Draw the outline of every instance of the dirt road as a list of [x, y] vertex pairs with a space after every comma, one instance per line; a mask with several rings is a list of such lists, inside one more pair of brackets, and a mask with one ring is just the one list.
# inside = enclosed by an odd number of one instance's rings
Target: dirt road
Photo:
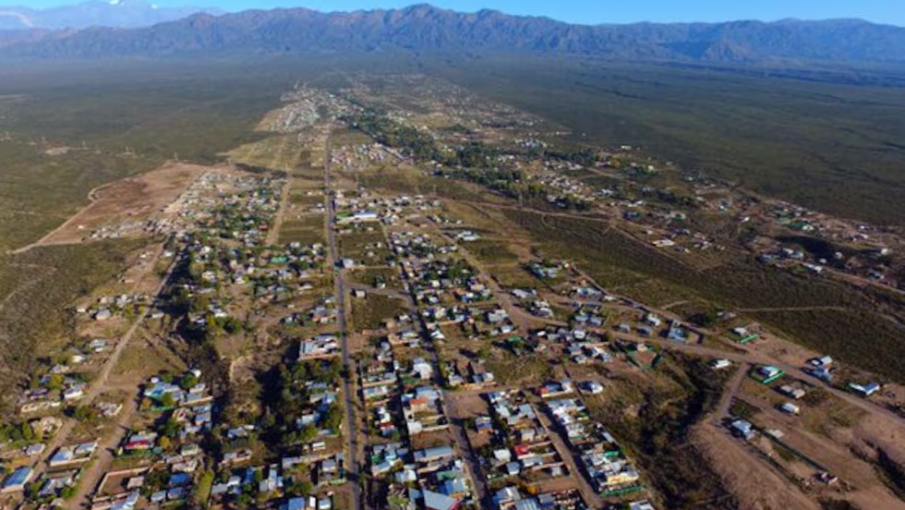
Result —
[[574, 454], [562, 438], [560, 432], [555, 428], [547, 415], [543, 412], [537, 412], [537, 416], [541, 423], [548, 431], [553, 444], [559, 455], [563, 460], [574, 477], [578, 482], [579, 489], [585, 501], [589, 504], [591, 508], [603, 508], [603, 499], [595, 492], [579, 467]]
[[[81, 406], [88, 406], [93, 404], [98, 397], [109, 389], [107, 384], [111, 373], [118, 363], [123, 353], [150, 312], [149, 306], [136, 318], [127, 333], [123, 335], [97, 377], [91, 384], [90, 389], [80, 403]], [[70, 418], [64, 418], [64, 423], [39, 459], [35, 471], [35, 478], [41, 475], [48, 467], [47, 462], [51, 455], [59, 448], [68, 444], [69, 437], [77, 421]], [[135, 286], [140, 285], [143, 279], [153, 272], [155, 266], [163, 251], [163, 245], [161, 245], [153, 258], [147, 265], [148, 269], [142, 278], [137, 279]], [[85, 488], [92, 489], [98, 480], [84, 476], [80, 481], [80, 495], [84, 494]], [[174, 261], [152, 295], [158, 296], [163, 290], [175, 265]], [[137, 397], [137, 387], [134, 394], [130, 396], [131, 404], [124, 405], [123, 415], [118, 422], [130, 416], [126, 407], [134, 404], [135, 397]], [[72, 508], [77, 508], [73, 504]], [[105, 445], [109, 442], [105, 441]]]
[[266, 240], [266, 243], [270, 245], [275, 245], [279, 240], [280, 231], [284, 221], [290, 197], [291, 187], [290, 182], [286, 182], [283, 186], [281, 190], [280, 205], [276, 215], [273, 226], [268, 233]]

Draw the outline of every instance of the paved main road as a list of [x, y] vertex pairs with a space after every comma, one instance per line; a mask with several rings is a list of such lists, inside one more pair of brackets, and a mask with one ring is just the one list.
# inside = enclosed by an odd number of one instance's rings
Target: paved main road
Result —
[[325, 160], [325, 197], [327, 209], [327, 233], [330, 255], [334, 273], [337, 308], [337, 315], [345, 374], [343, 378], [343, 384], [346, 411], [348, 460], [346, 467], [353, 503], [355, 510], [362, 510], [363, 503], [362, 498], [358, 460], [359, 447], [358, 440], [359, 433], [354, 398], [354, 390], [351, 379], [356, 372], [351, 355], [348, 340], [348, 331], [346, 307], [346, 284], [343, 274], [338, 265], [340, 259], [336, 239], [336, 206], [332, 191], [330, 134], [326, 140]]

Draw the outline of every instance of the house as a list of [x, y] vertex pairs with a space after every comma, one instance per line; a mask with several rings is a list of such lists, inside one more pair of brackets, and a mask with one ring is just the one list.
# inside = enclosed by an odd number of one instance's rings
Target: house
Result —
[[655, 510], [654, 506], [650, 502], [646, 501], [633, 502], [629, 504], [629, 510]]
[[681, 323], [677, 322], [673, 322], [669, 330], [667, 335], [668, 339], [679, 342], [687, 342], [689, 339], [689, 333], [688, 329], [684, 327]]
[[731, 423], [730, 427], [734, 435], [745, 438], [746, 439], [750, 439], [754, 436], [755, 432], [752, 424], [745, 420], [737, 420]]
[[435, 461], [455, 457], [455, 452], [450, 446], [441, 446], [439, 447], [429, 448], [415, 452], [414, 457], [415, 461], [419, 463], [429, 463]]
[[304, 340], [300, 342], [298, 360], [301, 361], [308, 359], [320, 359], [334, 356], [339, 354], [339, 345], [338, 340], [334, 335], [324, 334], [311, 339]]
[[824, 356], [812, 359], [809, 363], [815, 367], [820, 368], [827, 369], [833, 365], [834, 361], [832, 357], [828, 356]]
[[776, 380], [785, 375], [783, 371], [776, 367], [768, 365], [764, 365], [758, 367], [755, 371], [761, 382], [765, 384], [768, 384]]
[[267, 476], [260, 481], [258, 485], [258, 491], [264, 494], [271, 493], [283, 487], [283, 478], [278, 473], [278, 466], [274, 464], [269, 466], [268, 472]]
[[46, 449], [46, 445], [42, 443], [38, 443], [40, 444], [35, 444], [27, 446], [24, 450], [24, 454], [29, 457], [34, 456], [40, 455]]
[[544, 508], [538, 499], [532, 498], [526, 498], [528, 499], [523, 499], [515, 503], [515, 510], [544, 510]]
[[582, 383], [581, 388], [584, 392], [593, 395], [601, 394], [604, 390], [603, 386], [597, 381], [589, 381]]
[[424, 504], [425, 510], [457, 510], [460, 506], [460, 501], [452, 497], [436, 492], [425, 490], [423, 492]]
[[395, 474], [395, 479], [397, 483], [402, 484], [415, 483], [418, 479], [418, 475], [413, 466], [407, 466], [403, 466], [402, 470]]
[[508, 476], [515, 476], [519, 474], [521, 470], [521, 464], [518, 462], [508, 462], [505, 466], [505, 471]]
[[726, 359], [719, 359], [711, 361], [710, 366], [715, 370], [721, 370], [729, 367], [733, 364], [730, 360]]
[[871, 383], [864, 385], [853, 383], [849, 384], [849, 388], [863, 397], [870, 397], [881, 389], [881, 385], [877, 383]]
[[305, 498], [299, 497], [295, 498], [290, 498], [286, 503], [281, 506], [281, 510], [306, 510], [307, 509]]
[[415, 375], [419, 378], [424, 381], [429, 380], [433, 377], [433, 366], [429, 363], [423, 358], [418, 358], [414, 360], [412, 369], [413, 375]]
[[493, 499], [497, 506], [501, 508], [510, 503], [522, 500], [521, 495], [516, 487], [509, 486], [511, 487], [505, 487], [499, 490], [494, 494]]
[[816, 378], [826, 382], [830, 382], [833, 378], [833, 374], [826, 368], [819, 368], [817, 369], [810, 370], [810, 374]]
[[11, 474], [6, 479], [0, 487], [0, 493], [6, 494], [7, 493], [20, 492], [24, 491], [25, 487], [31, 479], [33, 475], [33, 468], [25, 466], [17, 469]]
[[445, 495], [457, 499], [463, 499], [469, 495], [469, 488], [466, 479], [462, 473], [454, 470], [439, 475], [440, 478], [451, 476], [453, 477], [445, 480], [440, 488], [440, 492]]
[[220, 464], [222, 466], [229, 466], [246, 462], [252, 459], [252, 450], [244, 449], [238, 451], [228, 452], [224, 453], [223, 458]]
[[659, 327], [663, 325], [663, 320], [655, 314], [649, 313], [643, 319], [645, 323], [653, 327]]
[[110, 508], [110, 510], [130, 510], [134, 509], [140, 497], [140, 491], [135, 490], [130, 492], [126, 497], [118, 500]]
[[570, 380], [565, 380], [547, 383], [539, 389], [539, 396], [546, 398], [550, 398], [559, 396], [573, 392], [573, 386]]
[[806, 391], [800, 388], [795, 388], [789, 385], [785, 385], [780, 387], [778, 391], [783, 394], [796, 400], [800, 400], [806, 396]]
[[779, 408], [784, 413], [792, 415], [796, 415], [800, 414], [800, 409], [797, 405], [787, 402], [780, 405]]
[[78, 400], [84, 397], [84, 385], [74, 385], [64, 390], [62, 395], [64, 400], [67, 401]]

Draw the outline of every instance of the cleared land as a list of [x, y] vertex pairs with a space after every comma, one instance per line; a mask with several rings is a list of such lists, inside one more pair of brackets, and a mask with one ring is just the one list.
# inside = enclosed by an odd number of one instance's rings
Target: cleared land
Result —
[[77, 214], [35, 244], [40, 245], [68, 244], [82, 242], [92, 231], [105, 226], [112, 226], [122, 221], [141, 222], [149, 220], [152, 214], [161, 212], [194, 182], [208, 168], [203, 166], [175, 163], [170, 163], [162, 168], [103, 186], [92, 191], [89, 196], [91, 203]]

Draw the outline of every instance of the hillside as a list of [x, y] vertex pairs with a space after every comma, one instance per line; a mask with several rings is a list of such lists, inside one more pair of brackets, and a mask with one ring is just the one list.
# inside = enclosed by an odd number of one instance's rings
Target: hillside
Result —
[[713, 24], [648, 24], [584, 26], [568, 24], [545, 18], [512, 16], [489, 10], [472, 13], [459, 13], [422, 4], [399, 10], [380, 10], [345, 13], [325, 13], [304, 9], [250, 11], [220, 16], [197, 14], [184, 19], [133, 30], [90, 28], [76, 33], [12, 45], [3, 53], [8, 56], [50, 58], [93, 58], [117, 56], [158, 56], [197, 53], [233, 53], [238, 52], [279, 53], [413, 50], [417, 51], [515, 51], [546, 54], [571, 54], [621, 60], [742, 63], [772, 61], [905, 62], [905, 28], [877, 25], [857, 20], [756, 22], [747, 21]]

